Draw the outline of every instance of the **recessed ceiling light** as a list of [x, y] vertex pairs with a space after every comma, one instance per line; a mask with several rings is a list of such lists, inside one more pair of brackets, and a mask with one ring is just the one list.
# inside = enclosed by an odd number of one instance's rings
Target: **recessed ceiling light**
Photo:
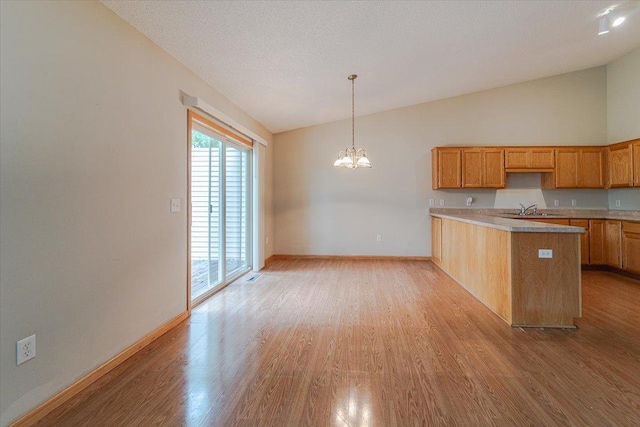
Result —
[[612, 22], [612, 26], [615, 27], [619, 26], [620, 25], [625, 21], [625, 17], [623, 16], [621, 16], [617, 18]]

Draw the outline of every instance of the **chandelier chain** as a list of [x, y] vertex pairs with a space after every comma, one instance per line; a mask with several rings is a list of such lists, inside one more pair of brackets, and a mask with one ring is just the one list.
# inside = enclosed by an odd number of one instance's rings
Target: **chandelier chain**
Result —
[[355, 119], [355, 109], [354, 104], [355, 106], [354, 99], [355, 90], [354, 88], [355, 86], [354, 79], [351, 79], [352, 85], [352, 148], [356, 149], [355, 148], [355, 123], [354, 125]]

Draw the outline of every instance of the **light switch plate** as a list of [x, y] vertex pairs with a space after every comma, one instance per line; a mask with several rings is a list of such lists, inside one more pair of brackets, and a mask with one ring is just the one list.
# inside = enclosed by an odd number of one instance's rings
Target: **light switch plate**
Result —
[[553, 258], [553, 254], [552, 249], [539, 249], [538, 252], [538, 257], [541, 258]]
[[180, 212], [181, 208], [181, 202], [179, 198], [177, 199], [171, 199], [170, 204], [170, 212], [173, 213]]

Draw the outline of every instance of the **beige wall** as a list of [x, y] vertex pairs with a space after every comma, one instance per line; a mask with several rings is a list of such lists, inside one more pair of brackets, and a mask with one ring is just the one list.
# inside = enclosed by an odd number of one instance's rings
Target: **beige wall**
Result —
[[613, 143], [640, 138], [640, 48], [606, 65], [607, 77], [607, 138], [609, 143]]
[[[609, 143], [613, 143], [640, 138], [640, 48], [607, 65], [607, 137]], [[615, 209], [615, 200], [620, 200], [622, 209], [633, 210], [640, 210], [640, 189], [614, 189], [609, 191], [609, 203], [610, 209]]]
[[[262, 126], [98, 2], [1, 2], [1, 130], [0, 229], [1, 237], [0, 282], [0, 422], [3, 426], [70, 384], [186, 309], [187, 176], [186, 112], [180, 101], [181, 92], [201, 98], [270, 141], [273, 137]], [[37, 358], [15, 367], [15, 341], [37, 333]], [[262, 221], [272, 233], [270, 186], [266, 184]], [[169, 198], [181, 198], [184, 210], [177, 215], [169, 212]], [[272, 148], [262, 148], [266, 171], [271, 170]]]
[[[291, 131], [275, 135], [274, 169], [275, 253], [284, 254], [391, 255], [430, 256], [429, 199], [444, 200], [447, 206], [463, 206], [468, 195], [476, 199], [474, 206], [514, 209], [521, 203], [553, 206], [554, 198], [565, 208], [576, 198], [579, 207], [607, 208], [608, 202], [606, 190], [540, 190], [540, 174], [510, 175], [506, 190], [436, 191], [431, 189], [431, 149], [436, 146], [456, 145], [604, 145], [607, 139], [606, 78], [605, 66], [596, 68], [356, 118], [356, 145], [365, 147], [374, 166], [371, 170], [344, 170], [331, 168], [339, 150], [350, 144], [350, 121], [346, 120]], [[348, 86], [345, 90], [345, 103], [349, 102]], [[382, 236], [382, 242], [375, 241], [378, 234]]]

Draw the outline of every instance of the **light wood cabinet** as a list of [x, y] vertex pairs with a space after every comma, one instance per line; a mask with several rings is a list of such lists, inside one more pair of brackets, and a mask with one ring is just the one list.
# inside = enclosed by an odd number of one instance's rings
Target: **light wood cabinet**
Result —
[[555, 169], [553, 173], [543, 174], [542, 183], [543, 188], [547, 189], [564, 188], [604, 188], [604, 174], [603, 147], [564, 147], [555, 149]]
[[488, 148], [464, 148], [462, 151], [462, 188], [505, 188], [505, 183], [504, 154], [504, 149]]
[[633, 154], [633, 182], [635, 187], [640, 187], [640, 138], [632, 143], [633, 149], [632, 148]]
[[622, 255], [623, 259], [622, 264], [622, 268], [627, 271], [640, 274], [640, 223], [622, 221]]
[[634, 185], [633, 154], [633, 145], [628, 142], [607, 147], [606, 151], [607, 155], [607, 186], [611, 188], [620, 187], [630, 187]]
[[505, 168], [507, 172], [531, 172], [552, 171], [555, 166], [555, 156], [554, 149], [550, 147], [509, 147], [505, 149]]
[[621, 221], [615, 220], [606, 220], [605, 227], [605, 246], [606, 264], [612, 267], [622, 268], [621, 241]]
[[602, 265], [606, 264], [605, 247], [605, 220], [589, 220], [589, 264], [594, 265]]
[[640, 187], [640, 138], [604, 147], [600, 146], [532, 147], [437, 147], [432, 150], [432, 189], [488, 188], [504, 188], [506, 184], [506, 172], [542, 172], [542, 189]]
[[577, 149], [566, 148], [568, 149], [556, 149], [556, 160], [555, 181], [552, 185], [556, 188], [574, 188], [578, 186], [578, 176], [579, 154]]
[[590, 264], [590, 243], [589, 224], [589, 220], [581, 220], [573, 219], [569, 221], [569, 225], [584, 228], [585, 230], [580, 237], [580, 244], [581, 264], [586, 265]]
[[442, 234], [442, 219], [437, 217], [432, 217], [431, 220], [432, 230], [431, 228], [432, 246], [432, 259], [437, 265], [441, 265], [442, 243], [441, 244]]
[[437, 147], [432, 150], [432, 189], [454, 189], [462, 187], [461, 174], [461, 155], [462, 149], [458, 148]]

